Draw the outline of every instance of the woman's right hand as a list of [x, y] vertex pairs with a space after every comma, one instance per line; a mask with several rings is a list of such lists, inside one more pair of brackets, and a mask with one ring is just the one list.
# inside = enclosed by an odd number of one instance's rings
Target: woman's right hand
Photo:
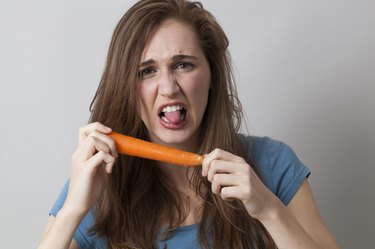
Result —
[[82, 127], [79, 130], [78, 148], [74, 153], [72, 157], [72, 161], [70, 182], [68, 194], [63, 209], [67, 209], [78, 217], [82, 218], [91, 208], [98, 199], [102, 191], [102, 187], [103, 187], [101, 174], [111, 174], [115, 161], [118, 156], [114, 141], [107, 135], [112, 131], [111, 128], [105, 126], [99, 122], [95, 122]]

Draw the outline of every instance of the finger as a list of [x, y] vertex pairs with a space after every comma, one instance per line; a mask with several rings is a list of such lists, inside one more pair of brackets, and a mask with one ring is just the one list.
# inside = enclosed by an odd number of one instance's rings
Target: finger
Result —
[[212, 194], [213, 193], [217, 195], [221, 195], [221, 190], [222, 186], [219, 184], [217, 183], [219, 182], [212, 182], [211, 187]]
[[226, 186], [221, 189], [220, 195], [223, 200], [236, 199], [242, 200], [243, 196], [242, 196], [240, 188], [237, 186]]
[[103, 162], [105, 169], [105, 171], [109, 174], [111, 174], [113, 169], [113, 167], [115, 164], [116, 159], [112, 155], [108, 155], [110, 156], [107, 156], [103, 158]]
[[211, 183], [213, 179], [213, 176], [219, 173], [223, 173], [232, 174], [236, 172], [238, 167], [236, 163], [226, 161], [218, 160], [213, 160], [210, 165], [208, 169], [207, 176], [207, 178]]
[[109, 174], [111, 174], [113, 170], [114, 164], [115, 166], [115, 161], [108, 163], [105, 164], [105, 171]]
[[211, 189], [213, 193], [220, 195], [223, 187], [232, 186], [237, 186], [241, 183], [239, 181], [240, 177], [236, 175], [228, 174], [215, 174], [211, 183]]
[[102, 133], [95, 130], [88, 135], [95, 137], [99, 139], [105, 143], [107, 144], [111, 151], [111, 153], [114, 157], [118, 157], [118, 155], [115, 144], [114, 140], [110, 137], [105, 134]]
[[202, 176], [207, 176], [211, 163], [214, 160], [219, 160], [235, 162], [241, 163], [245, 162], [243, 158], [240, 157], [223, 150], [219, 149], [215, 149], [210, 153], [205, 156], [203, 161], [202, 164]]
[[102, 151], [106, 153], [110, 153], [111, 149], [110, 148], [107, 144], [96, 137], [92, 136], [88, 136], [80, 147], [77, 153], [77, 160], [80, 161], [85, 161], [89, 159], [95, 154], [98, 152]]
[[244, 159], [238, 156], [224, 150], [216, 148], [215, 150], [214, 150], [210, 153], [207, 156], [208, 159], [218, 159], [228, 161], [238, 162], [239, 163], [244, 162]]
[[[99, 165], [105, 164], [104, 165], [107, 173], [111, 173], [112, 172], [112, 168], [115, 162], [115, 158], [111, 155], [110, 154], [103, 151], [100, 151], [97, 153], [86, 162], [86, 166], [89, 171], [95, 172]], [[108, 168], [108, 172], [107, 170]]]
[[88, 135], [93, 131], [95, 130], [103, 133], [106, 134], [110, 133], [112, 130], [112, 129], [104, 125], [99, 122], [94, 122], [80, 128], [79, 131], [79, 144], [83, 142]]
[[250, 199], [252, 194], [252, 189], [253, 189], [249, 179], [247, 176], [239, 175], [228, 175], [224, 177], [219, 177], [219, 179], [216, 183], [221, 185], [220, 194], [224, 199], [231, 198], [235, 198], [239, 199], [243, 201]]

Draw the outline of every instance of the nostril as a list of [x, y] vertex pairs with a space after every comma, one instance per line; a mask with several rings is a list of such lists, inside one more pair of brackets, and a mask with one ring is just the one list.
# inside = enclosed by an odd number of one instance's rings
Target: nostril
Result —
[[169, 80], [159, 84], [158, 88], [158, 92], [161, 96], [165, 97], [169, 97], [177, 95], [180, 91], [180, 89], [179, 85], [175, 82], [171, 80]]
[[179, 91], [176, 89], [177, 90], [165, 91], [160, 91], [159, 94], [164, 97], [172, 97], [177, 95]]

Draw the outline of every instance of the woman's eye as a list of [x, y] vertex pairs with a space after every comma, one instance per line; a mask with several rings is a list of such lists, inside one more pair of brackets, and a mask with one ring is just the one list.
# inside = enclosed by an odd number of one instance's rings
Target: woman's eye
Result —
[[142, 69], [139, 73], [139, 76], [142, 78], [146, 78], [151, 76], [155, 71], [154, 69], [150, 68], [144, 68], [146, 69]]
[[190, 70], [194, 68], [194, 65], [190, 63], [185, 62], [181, 62], [181, 63], [176, 64], [175, 69], [188, 70]]

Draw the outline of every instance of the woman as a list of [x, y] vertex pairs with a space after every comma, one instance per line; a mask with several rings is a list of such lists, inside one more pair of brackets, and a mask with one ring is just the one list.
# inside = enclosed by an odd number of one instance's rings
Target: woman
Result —
[[[80, 129], [78, 147], [72, 158], [72, 174], [53, 209], [39, 248], [267, 248], [339, 248], [321, 220], [306, 178], [310, 172], [299, 161], [289, 147], [279, 142], [266, 138], [247, 137], [237, 134], [241, 120], [242, 112], [232, 79], [228, 50], [228, 40], [213, 16], [198, 3], [190, 3], [183, 0], [145, 0], [137, 3], [126, 13], [117, 26], [110, 46], [106, 68], [93, 102], [90, 123]], [[113, 140], [108, 135], [112, 130], [153, 142], [205, 155], [202, 166], [193, 169], [117, 154]]]

